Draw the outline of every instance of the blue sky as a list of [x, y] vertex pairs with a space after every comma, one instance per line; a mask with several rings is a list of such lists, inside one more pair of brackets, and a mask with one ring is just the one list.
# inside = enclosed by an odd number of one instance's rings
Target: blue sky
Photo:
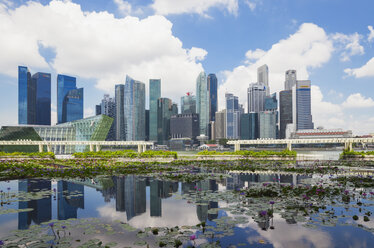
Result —
[[330, 128], [352, 129], [355, 134], [374, 133], [374, 20], [372, 16], [374, 2], [370, 0], [359, 0], [354, 2], [349, 0], [157, 0], [141, 1], [123, 0], [21, 1], [0, 0], [0, 51], [0, 125], [17, 124], [17, 65], [27, 65], [33, 73], [40, 71], [52, 73], [52, 121], [55, 120], [56, 92], [56, 74], [61, 73], [78, 77], [78, 87], [85, 87], [85, 116], [92, 115], [95, 106], [106, 92], [113, 95], [114, 84], [124, 83], [126, 74], [147, 84], [150, 78], [162, 78], [162, 96], [172, 98], [176, 103], [188, 91], [195, 92], [195, 80], [201, 70], [217, 74], [220, 83], [219, 94], [219, 108], [224, 108], [224, 92], [237, 94], [241, 103], [246, 104], [246, 89], [249, 83], [256, 81], [256, 68], [265, 63], [269, 66], [271, 91], [276, 92], [283, 89], [284, 73], [286, 69], [297, 69], [298, 79], [310, 79], [312, 83], [312, 112], [315, 125]]

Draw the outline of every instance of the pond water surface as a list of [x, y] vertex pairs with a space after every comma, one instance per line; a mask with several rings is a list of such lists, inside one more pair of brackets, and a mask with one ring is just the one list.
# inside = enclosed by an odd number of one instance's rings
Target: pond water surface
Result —
[[[330, 202], [317, 212], [309, 216], [303, 216], [302, 211], [288, 213], [286, 206], [293, 199], [252, 198], [243, 196], [242, 189], [272, 185], [287, 186], [294, 185], [312, 186], [322, 182], [326, 177], [319, 175], [244, 174], [237, 173], [194, 182], [174, 182], [155, 177], [145, 177], [133, 175], [104, 177], [84, 180], [73, 179], [67, 180], [29, 179], [6, 181], [0, 182], [1, 197], [0, 216], [0, 239], [18, 245], [29, 243], [32, 248], [32, 240], [39, 240], [34, 247], [77, 247], [85, 243], [87, 247], [94, 247], [93, 243], [99, 241], [114, 247], [158, 247], [165, 244], [172, 247], [175, 240], [180, 240], [183, 247], [193, 246], [212, 247], [374, 247], [374, 224], [372, 220], [363, 221], [363, 212], [374, 212], [374, 199], [369, 197], [360, 200], [361, 205], [357, 206], [357, 200], [351, 200], [345, 205], [339, 202]], [[261, 214], [261, 209], [269, 211], [273, 208], [274, 214]], [[358, 215], [360, 220], [353, 220], [352, 215]], [[269, 199], [276, 202], [269, 205]]]

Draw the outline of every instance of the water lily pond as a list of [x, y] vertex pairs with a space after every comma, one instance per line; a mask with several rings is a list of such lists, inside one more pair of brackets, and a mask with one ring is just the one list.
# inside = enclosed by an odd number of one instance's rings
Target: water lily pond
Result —
[[0, 181], [0, 247], [374, 247], [374, 183], [370, 170], [352, 175], [344, 175], [344, 172], [335, 170], [322, 173], [302, 173], [275, 171], [244, 172], [240, 171], [218, 171], [211, 168], [194, 168], [189, 170], [151, 173], [146, 175], [103, 175], [90, 178], [34, 178]]

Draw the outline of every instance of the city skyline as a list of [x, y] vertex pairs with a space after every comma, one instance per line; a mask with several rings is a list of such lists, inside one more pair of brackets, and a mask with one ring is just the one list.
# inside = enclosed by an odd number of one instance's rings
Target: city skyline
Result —
[[[5, 55], [0, 62], [0, 81], [3, 89], [0, 99], [1, 125], [17, 124], [17, 65], [26, 66], [33, 72], [41, 71], [51, 73], [52, 92], [57, 92], [54, 80], [59, 73], [76, 77], [79, 87], [85, 88], [85, 116], [94, 115], [94, 107], [106, 92], [114, 97], [114, 84], [123, 83], [126, 74], [146, 83], [145, 87], [148, 92], [148, 79], [160, 78], [163, 83], [161, 95], [170, 98], [180, 106], [180, 99], [187, 91], [196, 94], [194, 85], [198, 72], [215, 73], [218, 79], [218, 111], [222, 110], [225, 102], [224, 94], [228, 92], [238, 96], [240, 103], [244, 103], [249, 82], [256, 82], [257, 67], [268, 64], [270, 93], [284, 91], [284, 73], [288, 70], [296, 70], [299, 79], [311, 80], [312, 114], [315, 127], [352, 129], [355, 134], [374, 133], [374, 105], [372, 85], [374, 73], [373, 43], [374, 39], [373, 23], [370, 19], [369, 9], [374, 3], [363, 0], [358, 7], [346, 1], [331, 1], [327, 3], [320, 1], [309, 1], [293, 4], [286, 0], [278, 3], [277, 9], [272, 8], [270, 1], [233, 1], [235, 8], [230, 8], [228, 2], [211, 1], [211, 5], [191, 6], [182, 11], [160, 11], [152, 1], [128, 2], [133, 8], [131, 13], [121, 13], [118, 3], [126, 1], [109, 1], [106, 7], [101, 1], [83, 2], [74, 0], [70, 2], [56, 1], [33, 2], [26, 5], [15, 0], [11, 6], [4, 1], [0, 1], [0, 19], [6, 23], [2, 29], [1, 46], [0, 51]], [[72, 24], [79, 30], [86, 28], [90, 37], [104, 29], [99, 25], [96, 31], [83, 24], [84, 20], [103, 18], [110, 27], [106, 33], [108, 41], [114, 41], [111, 46], [101, 46], [95, 38], [88, 39], [79, 33], [75, 42], [58, 35], [52, 36], [52, 27], [62, 34], [74, 33], [52, 16], [57, 11], [67, 18], [69, 13], [75, 18], [63, 20]], [[119, 28], [125, 36], [131, 35], [135, 42], [148, 30], [149, 41], [144, 41], [138, 50], [128, 42], [122, 42], [122, 35], [113, 36]], [[56, 122], [56, 95], [52, 93], [52, 124]], [[30, 37], [22, 40], [24, 45], [21, 50], [17, 38], [12, 36], [12, 29], [17, 30], [20, 37]], [[219, 39], [217, 26], [221, 28], [229, 39]], [[39, 15], [49, 21], [42, 25], [37, 22]], [[348, 14], [360, 17], [353, 20], [345, 20]], [[125, 24], [132, 25], [138, 32], [125, 28]], [[262, 21], [260, 27], [255, 26], [260, 17]], [[109, 25], [119, 20], [119, 25]], [[24, 12], [20, 16], [21, 6]], [[32, 31], [33, 36], [26, 36]]]

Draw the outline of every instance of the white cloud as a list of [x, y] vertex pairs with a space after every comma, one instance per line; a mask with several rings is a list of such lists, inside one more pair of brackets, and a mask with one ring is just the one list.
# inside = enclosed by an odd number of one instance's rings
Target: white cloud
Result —
[[374, 40], [374, 30], [373, 26], [368, 26], [369, 32], [368, 37], [368, 41], [371, 42]]
[[251, 11], [254, 11], [257, 5], [256, 2], [247, 0], [245, 0], [245, 4], [249, 7]]
[[132, 7], [130, 3], [126, 1], [122, 0], [113, 0], [116, 5], [117, 5], [118, 9], [122, 15], [123, 14], [125, 16], [130, 15], [132, 11]]
[[[96, 81], [96, 87], [106, 91], [113, 91], [115, 84], [124, 83], [126, 74], [145, 83], [147, 89], [149, 78], [162, 78], [162, 94], [179, 102], [180, 96], [189, 91], [195, 89], [195, 81], [198, 73], [204, 69], [201, 64], [197, 62], [205, 57], [207, 52], [200, 48], [184, 49], [181, 41], [172, 34], [172, 23], [162, 16], [150, 16], [144, 19], [128, 16], [120, 19], [107, 12], [83, 12], [78, 4], [54, 0], [44, 6], [37, 2], [30, 2], [14, 10], [0, 9], [0, 55], [0, 73], [16, 77], [18, 65], [26, 65], [34, 68], [50, 70], [50, 66], [58, 72]], [[38, 44], [55, 49], [56, 56], [49, 65], [38, 51]]]
[[335, 33], [337, 34], [332, 35], [332, 39], [336, 42], [336, 45], [339, 50], [343, 50], [341, 54], [341, 61], [349, 61], [351, 56], [358, 55], [363, 55], [364, 53], [364, 48], [360, 43], [361, 38], [362, 40], [362, 36], [357, 33], [356, 33], [349, 35], [344, 34], [340, 33]]
[[372, 57], [366, 64], [359, 68], [353, 68], [355, 69], [348, 68], [343, 71], [348, 74], [350, 76], [354, 76], [357, 78], [367, 77], [371, 77], [374, 76], [374, 57]]
[[257, 60], [264, 56], [267, 53], [263, 50], [261, 49], [257, 49], [253, 51], [252, 50], [248, 50], [245, 55], [245, 57], [248, 59], [247, 63], [249, 63], [254, 60]]
[[311, 101], [313, 121], [316, 126], [322, 126], [325, 128], [343, 128], [345, 125], [343, 112], [341, 106], [337, 104], [334, 104], [325, 100], [319, 86], [312, 85], [311, 92]]
[[231, 71], [224, 71], [225, 78], [224, 82], [219, 89], [219, 99], [220, 109], [224, 108], [224, 95], [227, 89], [239, 97], [239, 101], [244, 103], [247, 98], [246, 94], [249, 83], [257, 81], [257, 68], [263, 64], [267, 64], [269, 68], [269, 79], [270, 89], [273, 93], [284, 89], [284, 79], [285, 71], [291, 69], [296, 69], [298, 78], [301, 79], [308, 79], [309, 75], [308, 69], [317, 68], [321, 66], [329, 60], [333, 51], [333, 45], [323, 29], [316, 25], [311, 23], [305, 23], [300, 26], [298, 31], [294, 34], [290, 35], [287, 39], [281, 40], [272, 46], [269, 50], [265, 51], [258, 49], [253, 51], [251, 50], [246, 53], [247, 59], [253, 62], [246, 65], [241, 65], [235, 68]]
[[216, 7], [226, 9], [229, 14], [237, 15], [238, 11], [238, 0], [177, 0], [179, 1], [173, 0], [154, 0], [154, 3], [150, 6], [155, 10], [156, 14], [166, 15], [173, 14], [181, 14], [190, 13], [197, 14], [201, 15], [205, 17], [209, 17], [207, 11], [211, 8]]
[[363, 108], [374, 107], [374, 100], [371, 98], [366, 98], [359, 93], [354, 93], [356, 94], [351, 94], [342, 104], [343, 107], [346, 108]]

